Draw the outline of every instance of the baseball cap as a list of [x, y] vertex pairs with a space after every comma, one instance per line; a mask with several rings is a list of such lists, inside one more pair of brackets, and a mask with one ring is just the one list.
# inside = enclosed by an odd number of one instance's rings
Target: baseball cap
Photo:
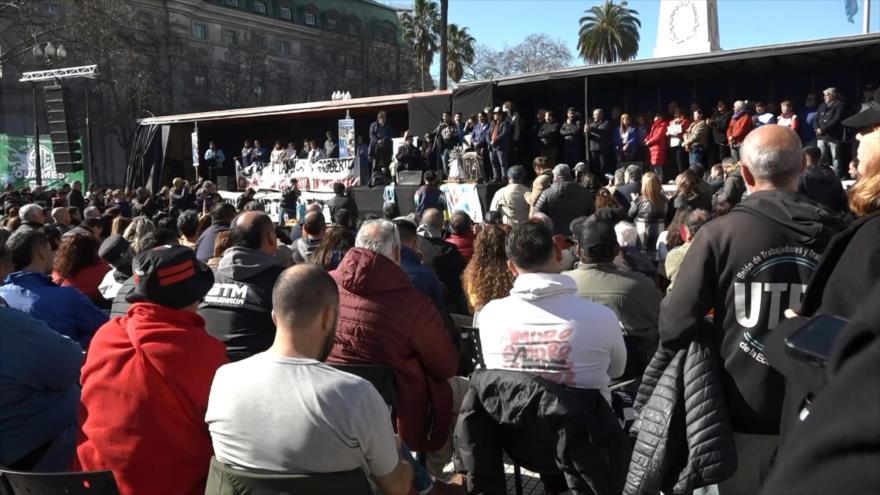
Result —
[[602, 248], [611, 251], [618, 246], [617, 237], [613, 225], [603, 221], [586, 221], [581, 224], [577, 234], [577, 239], [581, 250], [589, 253], [597, 248]]
[[214, 282], [213, 272], [207, 266], [197, 260], [192, 249], [177, 245], [173, 246], [166, 245], [157, 247], [138, 254], [132, 262], [135, 284], [134, 290], [125, 298], [129, 302], [150, 302], [176, 309], [183, 308], [201, 300], [211, 288]]

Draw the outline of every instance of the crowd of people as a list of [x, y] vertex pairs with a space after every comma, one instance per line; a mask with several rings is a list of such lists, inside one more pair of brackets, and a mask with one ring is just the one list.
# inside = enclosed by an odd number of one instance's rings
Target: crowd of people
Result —
[[[560, 163], [581, 158], [565, 138], [585, 129], [569, 111], [556, 148], [532, 160], [533, 181], [522, 165], [506, 166], [504, 149], [495, 158], [507, 183], [494, 194], [482, 224], [448, 207], [436, 186], [442, 174], [427, 170], [413, 215], [400, 217], [392, 203], [382, 214], [362, 214], [340, 183], [328, 205], [302, 202], [294, 180], [281, 205], [296, 222], [276, 222], [250, 194], [233, 205], [223, 200], [213, 183], [178, 180], [157, 192], [71, 187], [3, 190], [0, 242], [0, 465], [19, 471], [112, 470], [121, 494], [203, 493], [213, 464], [268, 473], [330, 473], [361, 469], [383, 493], [504, 493], [501, 447], [525, 467], [536, 466], [547, 493], [721, 493], [867, 493], [880, 489], [877, 466], [880, 455], [880, 329], [876, 303], [880, 296], [880, 92], [860, 113], [842, 121], [859, 142], [854, 185], [844, 192], [829, 143], [804, 147], [789, 105], [780, 117], [764, 106], [750, 116], [737, 104], [729, 128], [736, 153], [707, 169], [701, 160], [713, 151], [696, 147], [681, 114], [664, 126], [684, 149], [673, 196], [663, 194], [661, 170], [630, 163], [603, 171]], [[795, 335], [829, 316], [841, 321], [833, 348], [798, 350]], [[387, 365], [393, 372], [396, 398], [389, 403], [368, 380], [339, 369], [345, 365]], [[464, 364], [461, 325], [477, 329], [483, 371]], [[641, 140], [630, 140], [631, 119], [621, 116], [620, 152], [631, 159]], [[500, 108], [489, 136], [517, 130]], [[761, 124], [740, 138], [737, 121], [754, 118]], [[604, 117], [598, 110], [585, 132], [595, 132]], [[633, 424], [624, 397], [635, 400]], [[549, 111], [542, 128], [556, 121]]]

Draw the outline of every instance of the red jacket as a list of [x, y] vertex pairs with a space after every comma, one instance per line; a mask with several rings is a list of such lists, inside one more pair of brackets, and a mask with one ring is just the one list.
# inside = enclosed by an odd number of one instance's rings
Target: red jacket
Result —
[[79, 422], [80, 427], [75, 468], [86, 470], [112, 470], [122, 495], [156, 494], [203, 494], [213, 450], [210, 435], [204, 420], [212, 381], [216, 370], [227, 362], [225, 345], [206, 333], [202, 317], [195, 313], [177, 310], [149, 303], [135, 303], [126, 316], [113, 319], [100, 328], [93, 339], [81, 372], [82, 391]]
[[727, 130], [727, 136], [730, 143], [741, 144], [747, 135], [753, 128], [753, 123], [751, 118], [747, 112], [743, 111], [738, 116], [735, 114], [731, 120]]
[[446, 240], [450, 243], [456, 246], [462, 256], [468, 261], [472, 258], [474, 249], [474, 241], [475, 237], [472, 232], [467, 232], [465, 235], [451, 234]]
[[98, 262], [82, 269], [72, 277], [68, 279], [62, 280], [59, 274], [53, 271], [52, 276], [52, 280], [58, 284], [64, 286], [71, 286], [77, 288], [91, 300], [96, 302], [100, 302], [104, 300], [98, 288], [104, 277], [113, 268], [103, 260], [99, 260]]
[[[452, 417], [452, 392], [446, 380], [457, 372], [458, 356], [434, 303], [413, 286], [405, 272], [392, 261], [384, 256], [362, 248], [354, 248], [348, 251], [337, 269], [330, 273], [339, 285], [340, 307], [335, 344], [327, 362], [387, 364], [394, 368], [397, 394], [397, 429], [400, 436], [414, 452], [440, 449], [446, 441]], [[433, 423], [429, 437], [426, 428], [429, 417], [429, 404]]]
[[668, 140], [666, 134], [668, 126], [668, 122], [661, 120], [654, 121], [648, 134], [645, 139], [645, 143], [649, 149], [650, 159], [651, 166], [664, 166], [666, 161], [666, 153], [668, 145]]

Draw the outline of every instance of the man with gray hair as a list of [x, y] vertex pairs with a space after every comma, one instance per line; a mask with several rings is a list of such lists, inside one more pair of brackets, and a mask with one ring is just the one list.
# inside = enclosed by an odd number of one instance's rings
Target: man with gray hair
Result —
[[843, 135], [843, 128], [841, 122], [843, 115], [843, 104], [839, 101], [837, 88], [829, 87], [823, 91], [824, 102], [818, 106], [816, 118], [813, 123], [816, 134], [816, 145], [820, 149], [823, 162], [828, 162], [840, 178], [848, 173], [843, 167], [840, 155], [840, 146]]
[[[799, 175], [803, 169], [803, 155], [799, 138], [791, 129], [781, 126], [769, 125], [758, 128], [747, 136], [742, 145], [741, 175], [751, 194], [728, 214], [701, 227], [681, 265], [681, 276], [662, 303], [659, 330], [662, 345], [675, 350], [686, 348], [701, 332], [713, 342], [723, 364], [721, 373], [739, 461], [735, 476], [720, 484], [718, 493], [758, 493], [769, 468], [769, 463], [777, 447], [784, 392], [783, 376], [771, 367], [763, 352], [767, 338], [781, 322], [786, 308], [799, 306], [806, 284], [819, 262], [830, 238], [844, 227], [837, 219], [797, 192]], [[713, 321], [707, 324], [704, 315], [714, 313]]]
[[22, 206], [19, 210], [19, 217], [21, 221], [21, 224], [18, 230], [22, 231], [31, 230], [41, 230], [46, 220], [43, 209], [40, 205], [33, 203]]
[[589, 191], [580, 185], [573, 182], [572, 174], [568, 165], [560, 164], [553, 169], [553, 182], [551, 186], [542, 192], [535, 204], [535, 211], [546, 214], [553, 220], [554, 228], [554, 234], [567, 236], [571, 235], [570, 225], [573, 220], [580, 217], [590, 215], [596, 210], [593, 198]]
[[633, 194], [638, 195], [641, 189], [641, 182], [642, 170], [640, 165], [632, 164], [626, 167], [624, 175], [625, 179], [623, 184], [615, 188], [614, 197], [622, 207], [623, 211], [628, 211], [630, 206]]
[[102, 215], [100, 209], [95, 206], [89, 206], [84, 209], [83, 214], [83, 219], [94, 218], [100, 219]]
[[[401, 245], [399, 232], [393, 222], [381, 219], [364, 222], [356, 237], [355, 247], [347, 252], [337, 269], [331, 273], [339, 288], [339, 315], [335, 344], [326, 360], [330, 363], [365, 364], [382, 364], [391, 366], [394, 370], [398, 398], [397, 411], [397, 429], [401, 438], [415, 452], [440, 451], [446, 444], [454, 417], [466, 389], [447, 382], [457, 372], [458, 354], [434, 302], [415, 287], [406, 273], [399, 265]], [[429, 461], [429, 468], [436, 464]]]
[[753, 122], [749, 114], [748, 107], [745, 102], [739, 100], [734, 102], [734, 112], [727, 130], [727, 138], [734, 160], [740, 161], [740, 149], [744, 140], [754, 126]]

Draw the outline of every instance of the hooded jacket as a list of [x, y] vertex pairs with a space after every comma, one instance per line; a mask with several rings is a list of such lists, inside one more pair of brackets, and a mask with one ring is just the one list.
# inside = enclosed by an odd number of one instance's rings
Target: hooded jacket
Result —
[[543, 273], [530, 273], [517, 276], [509, 297], [491, 301], [480, 311], [479, 326], [484, 361], [488, 368], [528, 372], [570, 387], [599, 390], [610, 404], [611, 396], [608, 388], [611, 379], [619, 377], [624, 371], [627, 355], [617, 315], [606, 306], [578, 297], [576, 281], [566, 275]]
[[205, 332], [205, 322], [198, 314], [149, 303], [134, 303], [126, 317], [115, 318], [102, 327], [93, 342], [82, 368], [82, 396], [79, 415], [80, 435], [77, 444], [76, 470], [112, 470], [121, 495], [172, 493], [181, 494], [203, 494], [213, 449], [208, 428], [204, 421], [211, 384], [216, 370], [226, 362], [223, 345]]
[[446, 380], [457, 372], [458, 356], [434, 303], [413, 286], [405, 272], [391, 260], [384, 256], [363, 248], [352, 248], [346, 254], [338, 268], [330, 273], [339, 285], [340, 305], [335, 344], [327, 361], [333, 363], [390, 365], [394, 370], [398, 400], [397, 409], [397, 431], [406, 444], [415, 452], [441, 449], [447, 438], [452, 417], [452, 391]]
[[[659, 330], [661, 342], [672, 349], [684, 348], [700, 332], [709, 332], [714, 346], [719, 349], [724, 366], [721, 376], [735, 432], [758, 434], [778, 434], [784, 391], [783, 377], [770, 367], [764, 354], [764, 341], [782, 319], [785, 308], [799, 306], [806, 284], [822, 257], [822, 253], [833, 235], [843, 228], [843, 222], [821, 206], [794, 192], [777, 190], [754, 192], [728, 214], [704, 226], [696, 236], [682, 264], [682, 274], [662, 304]], [[714, 318], [712, 328], [702, 329], [703, 318], [712, 312]]]
[[238, 360], [266, 350], [272, 345], [275, 335], [275, 326], [271, 318], [272, 304], [272, 290], [277, 279], [284, 269], [273, 256], [258, 250], [241, 247], [232, 247], [226, 251], [214, 273], [215, 282], [199, 307], [198, 313], [205, 319], [208, 333], [225, 344], [229, 360]]
[[47, 276], [39, 273], [27, 271], [19, 271], [9, 275], [0, 290], [0, 298], [4, 299], [10, 307], [17, 309], [45, 322], [55, 331], [79, 343], [83, 349], [88, 348], [91, 339], [97, 329], [107, 321], [107, 315], [95, 306], [84, 294], [74, 287], [60, 287]]

